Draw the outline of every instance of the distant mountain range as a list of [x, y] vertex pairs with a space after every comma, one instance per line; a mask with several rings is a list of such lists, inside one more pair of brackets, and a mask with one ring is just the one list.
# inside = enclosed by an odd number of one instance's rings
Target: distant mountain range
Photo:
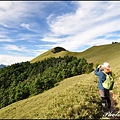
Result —
[[3, 68], [7, 66], [2, 64], [1, 63], [0, 68]]

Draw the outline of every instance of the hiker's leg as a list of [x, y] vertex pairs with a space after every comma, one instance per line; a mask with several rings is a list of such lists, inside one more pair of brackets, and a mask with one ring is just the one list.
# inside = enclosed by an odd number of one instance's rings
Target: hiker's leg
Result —
[[99, 90], [100, 96], [101, 96], [102, 104], [102, 110], [105, 111], [106, 109], [106, 101], [105, 94], [104, 90]]
[[105, 93], [104, 90], [99, 90], [100, 95], [101, 97], [105, 97]]
[[101, 97], [102, 99], [102, 107], [105, 108], [106, 108], [106, 98], [105, 97]]
[[106, 97], [107, 102], [108, 106], [108, 110], [109, 109], [111, 108], [111, 101], [109, 97]]
[[105, 95], [108, 106], [107, 106], [109, 110], [111, 107], [110, 93], [109, 90], [105, 89]]

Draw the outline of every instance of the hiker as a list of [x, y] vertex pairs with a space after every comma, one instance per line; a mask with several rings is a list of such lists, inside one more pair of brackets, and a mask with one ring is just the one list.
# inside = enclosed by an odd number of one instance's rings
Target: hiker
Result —
[[[95, 75], [99, 78], [98, 85], [99, 92], [102, 100], [102, 109], [104, 112], [110, 109], [111, 107], [110, 93], [109, 90], [104, 88], [102, 84], [106, 79], [106, 77], [105, 73], [109, 75], [110, 73], [111, 75], [111, 69], [109, 63], [105, 62], [104, 61], [103, 65], [99, 65], [94, 72]], [[107, 106], [106, 104], [107, 101]]]

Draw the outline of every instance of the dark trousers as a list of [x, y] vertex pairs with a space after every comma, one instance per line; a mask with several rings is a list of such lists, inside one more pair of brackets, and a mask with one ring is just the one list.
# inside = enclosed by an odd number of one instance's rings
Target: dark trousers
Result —
[[109, 90], [105, 89], [103, 90], [99, 90], [100, 95], [102, 100], [102, 107], [110, 109], [111, 105], [110, 94]]

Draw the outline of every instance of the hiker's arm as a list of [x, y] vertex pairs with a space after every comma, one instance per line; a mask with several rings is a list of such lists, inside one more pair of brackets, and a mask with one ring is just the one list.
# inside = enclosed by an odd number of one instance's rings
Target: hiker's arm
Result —
[[102, 69], [98, 68], [96, 68], [96, 70], [94, 72], [95, 75], [98, 76], [99, 80], [102, 82], [104, 82], [106, 78], [106, 76], [102, 71]]
[[96, 68], [96, 70], [94, 72], [95, 75], [100, 76], [101, 75], [100, 70], [100, 68]]

